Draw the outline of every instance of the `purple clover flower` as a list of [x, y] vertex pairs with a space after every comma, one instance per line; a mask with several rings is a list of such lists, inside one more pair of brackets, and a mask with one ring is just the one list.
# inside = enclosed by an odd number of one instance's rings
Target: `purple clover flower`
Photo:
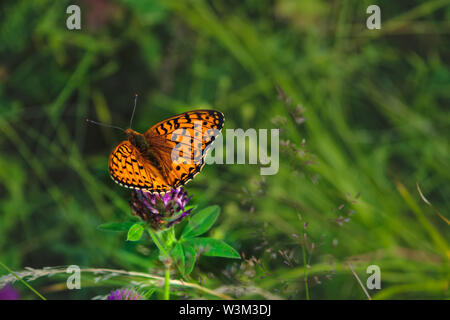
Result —
[[137, 293], [133, 290], [129, 289], [119, 289], [111, 291], [107, 298], [107, 300], [143, 300], [143, 297]]
[[0, 300], [19, 300], [20, 298], [19, 292], [13, 287], [9, 285], [5, 285], [4, 287], [0, 289]]
[[189, 197], [187, 193], [181, 186], [180, 188], [174, 189], [164, 194], [152, 193], [140, 190], [133, 190], [132, 194], [131, 207], [134, 214], [144, 220], [155, 230], [160, 230], [168, 228], [182, 221], [185, 217], [189, 215], [192, 209], [186, 210], [186, 206], [193, 196]]

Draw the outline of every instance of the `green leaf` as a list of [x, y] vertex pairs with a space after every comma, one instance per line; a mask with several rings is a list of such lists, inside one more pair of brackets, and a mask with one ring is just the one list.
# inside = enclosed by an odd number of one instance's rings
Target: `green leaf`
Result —
[[212, 226], [215, 222], [220, 212], [220, 206], [210, 206], [193, 215], [188, 224], [183, 231], [182, 237], [186, 238], [190, 238], [198, 236], [208, 231]]
[[149, 299], [156, 290], [156, 288], [150, 288], [150, 289], [140, 295], [142, 296], [146, 299], [149, 300]]
[[97, 227], [98, 230], [105, 231], [119, 232], [124, 231], [128, 231], [133, 224], [135, 224], [135, 222], [128, 221], [126, 222], [114, 222], [102, 224], [98, 226]]
[[174, 260], [175, 264], [182, 275], [184, 276], [185, 272], [185, 257], [182, 245], [179, 243], [177, 243], [174, 247], [172, 251], [172, 256]]
[[185, 268], [184, 275], [189, 275], [192, 271], [195, 265], [196, 259], [196, 253], [195, 249], [192, 245], [187, 242], [183, 242], [182, 245], [184, 254], [185, 264]]
[[145, 228], [144, 227], [141, 223], [135, 223], [129, 228], [127, 237], [127, 241], [137, 241], [141, 238]]
[[195, 248], [199, 250], [202, 255], [209, 256], [220, 257], [240, 259], [241, 258], [238, 252], [233, 248], [224, 242], [213, 238], [199, 237], [201, 238], [197, 238], [189, 239], [189, 243], [195, 246]]
[[186, 206], [184, 210], [186, 211], [192, 209], [192, 211], [196, 211], [195, 210], [197, 207], [197, 205], [188, 205], [190, 206]]

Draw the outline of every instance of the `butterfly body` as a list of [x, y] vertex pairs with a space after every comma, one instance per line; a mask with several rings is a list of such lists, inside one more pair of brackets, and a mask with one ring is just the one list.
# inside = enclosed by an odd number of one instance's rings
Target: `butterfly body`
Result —
[[160, 163], [156, 157], [150, 145], [144, 135], [140, 133], [129, 128], [124, 131], [127, 136], [128, 141], [136, 148], [145, 160], [150, 161], [151, 164], [159, 169], [161, 169], [161, 167]]
[[[222, 113], [214, 110], [194, 110], [171, 117], [154, 125], [143, 134], [131, 129], [124, 130], [128, 140], [121, 142], [111, 153], [109, 161], [109, 172], [112, 179], [123, 187], [145, 190], [154, 193], [164, 193], [184, 185], [200, 172], [204, 165], [204, 159], [207, 149], [223, 127], [224, 117]], [[180, 152], [178, 159], [174, 159], [174, 154], [178, 155], [178, 147], [188, 147], [187, 155]], [[172, 152], [175, 148], [176, 153]]]
[[140, 133], [129, 128], [125, 130], [125, 133], [129, 142], [134, 146], [143, 154], [145, 154], [149, 149], [149, 145], [147, 141], [144, 136]]

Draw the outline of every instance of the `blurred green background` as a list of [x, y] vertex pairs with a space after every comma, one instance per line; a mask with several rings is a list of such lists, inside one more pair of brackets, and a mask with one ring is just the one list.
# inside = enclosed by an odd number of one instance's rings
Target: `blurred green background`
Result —
[[[365, 285], [369, 264], [381, 267], [381, 290], [368, 290], [373, 299], [444, 299], [449, 297], [449, 225], [420, 198], [416, 182], [439, 213], [448, 218], [450, 187], [449, 183], [450, 75], [449, 61], [450, 1], [298, 1], [294, 0], [188, 1], [173, 0], [133, 1], [1, 1], [0, 12], [0, 261], [14, 270], [72, 265], [121, 269], [162, 274], [154, 256], [155, 250], [148, 237], [137, 243], [126, 242], [124, 234], [101, 232], [95, 228], [102, 223], [128, 219], [130, 191], [113, 183], [106, 170], [110, 150], [125, 137], [119, 131], [85, 124], [85, 117], [124, 127], [128, 125], [135, 93], [140, 94], [133, 128], [141, 132], [168, 116], [198, 108], [214, 108], [226, 114], [225, 128], [280, 128], [280, 169], [277, 175], [262, 177], [256, 165], [209, 165], [186, 188], [199, 208], [218, 203], [223, 211], [209, 235], [232, 244], [244, 258], [240, 261], [202, 257], [189, 281], [237, 298], [328, 299], [367, 299], [349, 264]], [[108, 292], [114, 286], [106, 280], [83, 285], [82, 290], [64, 290], [64, 279], [42, 277], [30, 283], [48, 298], [88, 299]], [[77, 3], [81, 8], [82, 30], [66, 30], [67, 5]], [[373, 3], [381, 7], [381, 30], [366, 29], [367, 7]], [[24, 300], [38, 297], [16, 282]], [[180, 292], [190, 298], [212, 297], [196, 291]]]

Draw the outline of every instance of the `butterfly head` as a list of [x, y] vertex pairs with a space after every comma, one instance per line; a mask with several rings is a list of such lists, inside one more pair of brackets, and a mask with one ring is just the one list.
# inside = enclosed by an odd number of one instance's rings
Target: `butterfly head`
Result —
[[142, 152], [145, 152], [148, 148], [149, 147], [147, 141], [144, 136], [140, 133], [130, 128], [129, 128], [124, 131], [127, 137], [127, 138], [130, 142], [133, 145], [137, 148]]
[[125, 130], [125, 133], [128, 139], [130, 139], [130, 137], [134, 136], [139, 134], [139, 133], [130, 128], [129, 128]]

